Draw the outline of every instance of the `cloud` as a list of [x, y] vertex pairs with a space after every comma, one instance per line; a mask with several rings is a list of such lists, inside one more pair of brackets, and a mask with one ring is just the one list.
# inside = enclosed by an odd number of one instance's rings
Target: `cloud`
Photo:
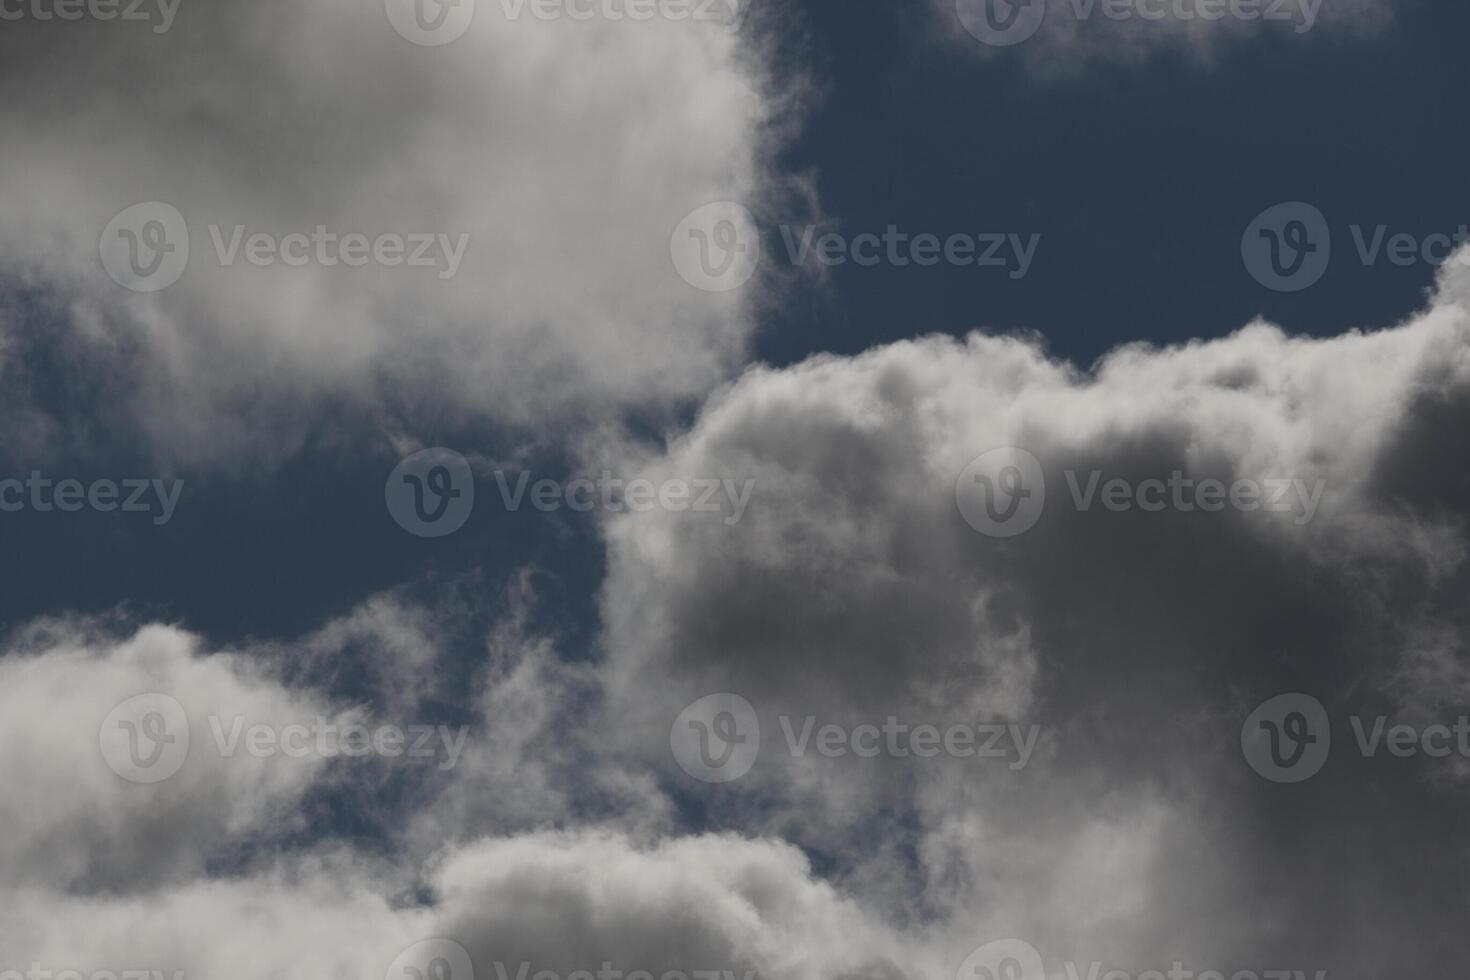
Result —
[[4, 968], [40, 964], [85, 972], [145, 968], [191, 975], [281, 979], [384, 977], [403, 951], [428, 940], [451, 940], [467, 950], [480, 980], [551, 970], [560, 976], [610, 967], [623, 973], [722, 970], [815, 979], [860, 970], [892, 936], [814, 877], [801, 852], [776, 842], [705, 836], [645, 845], [618, 835], [563, 832], [488, 840], [446, 854], [422, 883], [435, 896], [432, 906], [405, 904], [380, 889], [393, 879], [374, 876], [369, 866], [328, 857], [248, 878], [188, 883], [139, 898], [78, 897], [32, 892], [0, 913], [0, 935], [6, 936]]
[[[303, 825], [302, 798], [327, 765], [322, 757], [260, 759], [243, 750], [224, 761], [211, 747], [211, 720], [244, 716], [259, 724], [281, 725], [318, 716], [345, 720], [318, 697], [281, 688], [264, 664], [226, 653], [204, 655], [197, 638], [173, 627], [151, 625], [116, 640], [83, 624], [60, 622], [34, 625], [18, 647], [0, 660], [0, 777], [7, 787], [0, 809], [7, 831], [0, 845], [0, 874], [14, 884], [42, 883], [62, 888], [126, 891], [193, 877], [230, 850], [286, 837]], [[186, 716], [191, 743], [172, 742], [158, 766], [177, 766], [168, 781], [149, 786], [128, 780], [126, 732], [115, 726], [141, 721], [131, 713], [113, 714], [131, 699], [161, 695], [174, 699]], [[146, 757], [152, 748], [138, 741], [139, 757]], [[117, 754], [109, 755], [102, 745], [109, 738]], [[181, 739], [181, 725], [168, 734]]]
[[1173, 51], [1206, 63], [1217, 57], [1222, 47], [1238, 40], [1275, 38], [1293, 42], [1324, 34], [1341, 38], [1368, 35], [1388, 29], [1407, 4], [1399, 0], [1179, 0], [1020, 0], [933, 0], [953, 39], [996, 54], [1013, 47], [1033, 65], [1052, 71], [1066, 72], [1104, 63], [1137, 62], [1160, 52]]
[[[591, 672], [550, 662], [551, 648], [525, 628], [530, 594], [521, 594], [494, 635], [475, 715], [475, 745], [449, 792], [417, 794], [408, 831], [376, 848], [325, 833], [296, 836], [309, 812], [324, 812], [324, 792], [363, 802], [361, 821], [396, 804], [365, 762], [247, 752], [218, 753], [209, 718], [240, 715], [275, 728], [321, 715], [339, 724], [368, 718], [367, 708], [344, 712], [322, 691], [300, 686], [299, 675], [322, 681], [317, 662], [335, 656], [376, 660], [390, 649], [419, 665], [443, 664], [444, 648], [425, 611], [392, 594], [375, 598], [298, 641], [210, 654], [197, 636], [156, 624], [118, 639], [115, 623], [41, 620], [12, 637], [0, 662], [0, 775], [7, 789], [0, 813], [8, 830], [0, 852], [0, 970], [149, 971], [271, 980], [388, 976], [405, 951], [431, 940], [453, 939], [472, 955], [479, 978], [584, 970], [733, 971], [732, 976], [854, 977], [896, 949], [897, 938], [816, 877], [805, 855], [787, 843], [722, 835], [669, 836], [655, 823], [624, 818], [627, 828], [533, 829], [577, 819], [569, 798], [597, 779], [595, 759], [567, 779], [558, 740], [573, 750], [584, 735], [537, 719], [542, 712], [571, 714]], [[174, 775], [152, 783], [104, 743], [117, 705], [163, 693], [184, 706], [188, 719], [166, 733], [191, 737]], [[375, 717], [425, 707], [418, 699], [399, 700], [391, 671], [371, 700]]]
[[[1339, 746], [1326, 773], [1294, 796], [1250, 771], [1240, 753], [1241, 722], [1258, 702], [1298, 689], [1320, 697], [1348, 742], [1350, 715], [1376, 711], [1453, 721], [1453, 701], [1462, 694], [1467, 496], [1465, 430], [1470, 411], [1470, 322], [1456, 268], [1429, 309], [1391, 330], [1307, 340], [1260, 321], [1220, 340], [1118, 349], [1087, 370], [1050, 358], [1031, 337], [933, 337], [892, 344], [853, 358], [820, 356], [788, 369], [755, 368], [709, 401], [693, 429], [648, 466], [649, 476], [727, 475], [757, 484], [744, 520], [734, 527], [699, 513], [627, 513], [608, 521], [609, 576], [605, 587], [607, 738], [657, 770], [717, 826], [764, 828], [826, 856], [841, 879], [896, 915], [975, 925], [981, 940], [1008, 935], [1142, 969], [1182, 959], [1200, 969], [1307, 963], [1347, 975], [1364, 964], [1432, 972], [1437, 954], [1412, 945], [1423, 928], [1453, 932], [1444, 915], [1465, 868], [1442, 849], [1463, 804], [1453, 765], [1389, 767]], [[1024, 768], [977, 758], [828, 757], [791, 749], [787, 726], [880, 724], [891, 715], [907, 723], [1039, 724], [1036, 753]], [[670, 726], [687, 703], [719, 691], [747, 697], [759, 718], [760, 753], [748, 775], [724, 786], [697, 784], [673, 764]], [[1032, 529], [1007, 539], [978, 533], [956, 504], [982, 492], [962, 478], [972, 460], [1000, 447], [1021, 447], [1037, 457], [1045, 477], [1045, 505]], [[1092, 475], [1133, 488], [1177, 474], [1191, 486], [1268, 486], [1285, 479], [1283, 506], [1146, 506], [1078, 503]], [[1348, 880], [1373, 882], [1352, 904], [1335, 899]], [[1406, 884], [1442, 858], [1455, 870]], [[1382, 787], [1363, 810], [1362, 785]]]
[[[754, 288], [731, 294], [701, 293], [675, 274], [669, 234], [689, 211], [714, 199], [757, 201], [770, 190], [766, 161], [779, 123], [799, 95], [775, 97], [753, 29], [741, 36], [709, 20], [511, 17], [502, 3], [481, 3], [464, 36], [444, 47], [421, 47], [395, 32], [382, 6], [340, 0], [308, 6], [277, 0], [246, 5], [200, 0], [182, 5], [167, 32], [124, 21], [15, 21], [0, 40], [0, 78], [9, 92], [0, 123], [27, 136], [15, 148], [14, 177], [0, 192], [0, 270], [68, 329], [69, 362], [90, 383], [119, 387], [118, 400], [163, 451], [198, 459], [289, 452], [314, 412], [346, 406], [393, 429], [446, 418], [538, 427], [639, 407], [656, 410], [701, 393], [738, 364], [752, 326]], [[111, 281], [99, 259], [99, 239], [116, 213], [155, 200], [176, 208], [190, 234], [187, 266], [176, 284], [137, 294]], [[337, 243], [316, 244], [317, 227], [334, 236], [432, 235], [433, 268], [340, 265]], [[305, 264], [258, 267], [248, 257], [256, 233], [282, 243], [293, 232], [309, 236], [286, 247]]]

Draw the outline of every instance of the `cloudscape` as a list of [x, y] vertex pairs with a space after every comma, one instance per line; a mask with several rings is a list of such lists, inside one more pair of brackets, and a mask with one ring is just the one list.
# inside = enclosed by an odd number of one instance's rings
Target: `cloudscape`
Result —
[[1470, 9], [1442, 0], [0, 0], [0, 413], [0, 980], [1452, 980], [1470, 963], [1470, 608], [1470, 188], [1458, 110]]

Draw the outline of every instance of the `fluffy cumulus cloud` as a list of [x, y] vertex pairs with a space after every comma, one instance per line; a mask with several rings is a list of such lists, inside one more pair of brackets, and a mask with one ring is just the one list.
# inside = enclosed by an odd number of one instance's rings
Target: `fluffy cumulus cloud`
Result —
[[[1447, 910], [1463, 899], [1463, 856], [1446, 859], [1440, 842], [1465, 802], [1454, 760], [1396, 767], [1357, 752], [1350, 717], [1453, 721], [1462, 702], [1470, 333], [1462, 280], [1450, 279], [1430, 308], [1394, 329], [1309, 340], [1259, 322], [1219, 341], [1119, 349], [1086, 371], [1054, 360], [1030, 337], [926, 338], [780, 370], [754, 369], [713, 400], [650, 475], [727, 474], [756, 481], [744, 520], [733, 526], [699, 513], [623, 514], [609, 526], [607, 722], [623, 750], [689, 785], [669, 755], [682, 708], [705, 695], [730, 692], [749, 700], [759, 723], [759, 751], [747, 776], [700, 789], [708, 819], [781, 833], [828, 857], [845, 880], [897, 914], [968, 923], [981, 938], [1023, 934], [1056, 953], [1137, 970], [1182, 960], [1198, 969], [1308, 965], [1342, 974], [1395, 967], [1430, 976], [1444, 951], [1416, 941], [1422, 931], [1454, 935]], [[1284, 787], [1254, 774], [1239, 749], [1242, 721], [1265, 698], [1299, 690], [1322, 700], [1339, 740], [1326, 770], [1307, 787]], [[893, 718], [906, 725], [1006, 724], [995, 759], [942, 751], [928, 759], [881, 750], [869, 758], [800, 738], [805, 718], [849, 732]], [[1004, 502], [1006, 476], [987, 453], [1013, 446], [1031, 453], [1041, 473], [1020, 469], [1034, 525], [1004, 537], [983, 508]], [[1039, 726], [1023, 766], [1021, 741]]]
[[[468, 954], [474, 977], [529, 976], [548, 970], [561, 977], [606, 969], [692, 976], [696, 970], [816, 978], [863, 970], [885, 937], [853, 905], [813, 878], [807, 860], [792, 846], [709, 836], [650, 845], [612, 834], [566, 833], [486, 840], [445, 855], [419, 884], [436, 896], [433, 907], [404, 904], [402, 896], [383, 892], [385, 881], [346, 861], [323, 859], [248, 878], [185, 884], [152, 892], [145, 900], [29, 894], [0, 917], [25, 944], [5, 947], [38, 962], [83, 972], [147, 969], [194, 977], [227, 975], [287, 979], [407, 976], [394, 966], [424, 970], [452, 943]], [[427, 943], [431, 958], [417, 961], [413, 949]]]
[[[219, 753], [209, 718], [242, 715], [276, 730], [320, 716], [345, 726], [353, 717], [281, 679], [285, 659], [311, 657], [348, 635], [425, 654], [412, 609], [384, 597], [287, 649], [208, 653], [193, 635], [158, 625], [119, 639], [101, 624], [41, 623], [15, 638], [1, 661], [6, 841], [0, 852], [0, 970], [159, 971], [163, 975], [286, 978], [404, 976], [410, 967], [429, 972], [444, 949], [462, 948], [480, 977], [606, 969], [692, 976], [694, 970], [814, 978], [861, 972], [894, 942], [850, 901], [816, 878], [805, 855], [789, 844], [713, 835], [665, 838], [613, 829], [482, 834], [457, 824], [429, 847], [410, 847], [390, 859], [331, 841], [305, 845], [288, 839], [309, 794], [339, 781], [322, 755]], [[150, 767], [106, 741], [118, 705], [164, 693], [186, 707], [184, 720], [145, 732], [136, 749], [192, 731], [181, 761], [167, 754], [156, 764], [177, 769], [161, 782], [139, 782]], [[532, 683], [490, 671], [487, 710], [530, 698]], [[522, 792], [524, 778], [479, 772], [473, 785], [490, 793]], [[506, 652], [506, 658], [536, 660], [535, 651]]]
[[[64, 331], [68, 363], [110, 391], [165, 450], [200, 458], [282, 450], [299, 438], [302, 412], [346, 404], [395, 427], [445, 415], [541, 426], [628, 406], [659, 407], [700, 393], [736, 364], [751, 326], [750, 291], [726, 295], [699, 292], [676, 274], [670, 258], [670, 233], [689, 211], [715, 199], [760, 200], [772, 130], [788, 102], [772, 93], [752, 27], [739, 34], [714, 17], [544, 18], [525, 5], [484, 3], [442, 9], [474, 16], [452, 44], [421, 46], [411, 3], [389, 3], [408, 37], [399, 35], [383, 4], [193, 1], [135, 6], [151, 19], [38, 19], [30, 6], [0, 34], [0, 78], [8, 93], [0, 124], [26, 136], [7, 149], [11, 177], [0, 192], [0, 277], [32, 288], [34, 300]], [[188, 258], [176, 283], [137, 293], [114, 282], [102, 260], [103, 239], [122, 269]], [[117, 213], [144, 201], [168, 204], [188, 230], [187, 254], [171, 213], [155, 209], [108, 228]], [[7, 316], [8, 362], [23, 348]], [[350, 234], [365, 236], [366, 248], [341, 241]]]
[[987, 50], [1016, 48], [1051, 69], [1069, 69], [1094, 63], [1137, 60], [1161, 51], [1176, 50], [1207, 62], [1223, 45], [1236, 40], [1276, 36], [1295, 41], [1325, 34], [1344, 38], [1387, 29], [1406, 4], [1405, 0], [933, 0], [955, 38]]
[[[728, 511], [655, 508], [610, 517], [602, 658], [593, 661], [534, 630], [523, 587], [471, 666], [464, 699], [428, 676], [454, 676], [455, 613], [379, 596], [299, 640], [220, 652], [178, 628], [44, 622], [13, 637], [0, 661], [0, 760], [6, 840], [0, 847], [0, 969], [150, 970], [259, 978], [406, 976], [467, 956], [479, 978], [608, 970], [847, 980], [950, 975], [974, 946], [1019, 935], [1043, 951], [1051, 978], [1069, 961], [1121, 969], [1288, 970], [1439, 976], [1466, 953], [1452, 912], [1463, 902], [1464, 854], [1443, 850], [1464, 806], [1463, 764], [1359, 755], [1347, 718], [1358, 715], [1447, 722], [1466, 692], [1463, 662], [1470, 325], [1463, 280], [1448, 279], [1429, 308], [1394, 329], [1310, 341], [1258, 322], [1220, 341], [1119, 349], [1086, 371], [1053, 359], [1030, 337], [926, 338], [780, 370], [756, 368], [712, 398], [691, 429], [642, 466], [651, 479], [755, 481], [739, 521]], [[446, 703], [468, 730], [453, 764], [404, 777], [409, 761], [273, 752], [219, 751], [237, 715], [278, 730], [297, 722], [436, 722]], [[1298, 786], [1253, 773], [1239, 746], [1243, 720], [1264, 699], [1295, 690], [1315, 694], [1333, 718], [1334, 753], [1318, 777]], [[695, 779], [676, 718], [692, 700], [737, 693], [753, 705], [762, 738], [747, 773], [725, 784]], [[167, 706], [119, 707], [162, 693], [181, 704], [192, 742], [175, 775], [148, 782], [152, 750], [173, 751]], [[1029, 507], [1023, 532], [1000, 537], [980, 475]], [[1009, 446], [1036, 457], [1024, 487], [972, 461]], [[965, 750], [920, 751], [918, 727], [973, 731]], [[870, 724], [879, 752], [832, 751], [827, 726], [849, 733]], [[1206, 506], [1208, 481], [1280, 497], [1218, 496]]]
[[[327, 761], [319, 757], [262, 759], [241, 751], [224, 761], [211, 745], [212, 719], [227, 730], [238, 715], [273, 727], [320, 717], [343, 720], [317, 697], [285, 690], [256, 663], [227, 654], [202, 657], [197, 638], [170, 627], [151, 626], [123, 639], [100, 635], [79, 624], [50, 623], [34, 626], [0, 662], [0, 770], [7, 788], [0, 805], [6, 832], [0, 847], [0, 876], [8, 883], [48, 882], [64, 888], [123, 890], [197, 875], [228, 849], [287, 836], [302, 824], [301, 800]], [[147, 772], [133, 760], [151, 761], [148, 730], [130, 742], [129, 725], [148, 724], [149, 731], [166, 732], [172, 710], [179, 710], [157, 771], [173, 770], [169, 782], [151, 785], [133, 779]], [[133, 701], [138, 710], [115, 710]], [[183, 742], [183, 727], [194, 735]], [[165, 725], [155, 729], [149, 715]]]

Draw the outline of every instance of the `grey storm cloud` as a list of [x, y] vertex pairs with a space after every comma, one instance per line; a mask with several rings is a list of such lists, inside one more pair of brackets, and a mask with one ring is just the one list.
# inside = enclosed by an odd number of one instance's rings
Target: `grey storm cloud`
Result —
[[[1055, 951], [1139, 970], [1178, 960], [1222, 969], [1301, 964], [1346, 976], [1396, 969], [1443, 977], [1447, 940], [1463, 896], [1463, 859], [1445, 849], [1465, 801], [1455, 762], [1357, 757], [1349, 717], [1454, 721], [1466, 693], [1463, 667], [1470, 327], [1460, 280], [1448, 279], [1430, 308], [1392, 329], [1313, 341], [1258, 322], [1227, 338], [1166, 348], [1122, 347], [1085, 371], [1051, 359], [1028, 337], [930, 338], [893, 344], [853, 358], [818, 357], [787, 370], [754, 369], [714, 399], [649, 474], [718, 473], [756, 481], [746, 518], [735, 528], [691, 514], [621, 515], [609, 523], [609, 577], [605, 588], [607, 725], [629, 753], [683, 777], [668, 759], [669, 724], [688, 702], [718, 691], [747, 697], [760, 717], [761, 753], [749, 776], [710, 790], [715, 824], [763, 826], [828, 856], [848, 881], [899, 914], [974, 923], [983, 939], [1022, 934]], [[1024, 770], [969, 758], [865, 759], [792, 753], [783, 725], [807, 716], [849, 727], [895, 715], [907, 721], [1037, 723], [1044, 734]], [[1253, 707], [1271, 696], [1301, 690], [1324, 702], [1338, 741], [1330, 767], [1304, 787], [1279, 786], [1252, 773], [1241, 754], [1240, 727]], [[1046, 502], [1034, 527], [1012, 538], [987, 537], [968, 524], [956, 504], [957, 482], [972, 459], [998, 447], [1024, 447], [1042, 463]], [[1106, 481], [1188, 480], [1320, 488], [1315, 511], [1081, 506], [1091, 473]]]

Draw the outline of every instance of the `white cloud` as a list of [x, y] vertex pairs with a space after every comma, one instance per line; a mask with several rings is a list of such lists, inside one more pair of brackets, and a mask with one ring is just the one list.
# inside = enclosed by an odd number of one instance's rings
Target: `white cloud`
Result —
[[[0, 876], [14, 884], [41, 882], [64, 888], [128, 890], [201, 874], [210, 858], [260, 837], [284, 836], [303, 824], [298, 805], [327, 762], [320, 757], [258, 759], [243, 751], [223, 761], [213, 747], [210, 719], [244, 716], [255, 722], [278, 725], [321, 716], [338, 718], [320, 698], [284, 690], [261, 664], [227, 653], [203, 655], [196, 637], [167, 626], [149, 626], [126, 639], [114, 640], [64, 622], [39, 631], [31, 645], [0, 659], [0, 778], [7, 790], [0, 798], [0, 822], [7, 828], [0, 843]], [[183, 706], [192, 738], [176, 774], [156, 785], [135, 784], [111, 768], [101, 746], [105, 723], [117, 706], [137, 696], [164, 693]]]
[[5, 938], [0, 968], [27, 968], [34, 961], [54, 970], [180, 969], [189, 977], [228, 975], [250, 980], [382, 977], [402, 950], [428, 939], [452, 939], [470, 952], [476, 979], [491, 980], [529, 964], [528, 976], [546, 968], [565, 976], [576, 970], [666, 971], [725, 970], [813, 980], [857, 971], [893, 945], [891, 934], [817, 880], [801, 853], [781, 843], [709, 836], [677, 839], [652, 846], [609, 834], [565, 833], [490, 839], [447, 854], [422, 882], [437, 896], [433, 907], [405, 906], [379, 891], [391, 879], [373, 878], [367, 867], [333, 859], [308, 861], [250, 878], [189, 883], [133, 898], [64, 896], [31, 890], [0, 912], [0, 937]]
[[[387, 426], [446, 416], [535, 425], [697, 396], [737, 364], [751, 326], [751, 288], [731, 295], [699, 293], [674, 273], [668, 236], [687, 211], [714, 199], [758, 200], [767, 189], [765, 163], [774, 108], [757, 43], [707, 21], [506, 18], [500, 3], [481, 3], [467, 34], [448, 47], [420, 47], [394, 33], [381, 4], [190, 1], [166, 34], [121, 22], [8, 23], [0, 47], [0, 79], [9, 93], [0, 122], [15, 135], [10, 178], [0, 190], [0, 271], [41, 288], [63, 309], [107, 380], [133, 379], [123, 397], [164, 450], [201, 457], [279, 452], [300, 437], [303, 413], [343, 403], [377, 414]], [[294, 232], [469, 235], [461, 267], [446, 281], [432, 268], [254, 267], [245, 257], [222, 269], [209, 226], [228, 244], [237, 225], [278, 237]], [[189, 226], [191, 253], [183, 279], [159, 293], [132, 293], [108, 279], [98, 259], [98, 238], [114, 213], [154, 199], [176, 206]]]

